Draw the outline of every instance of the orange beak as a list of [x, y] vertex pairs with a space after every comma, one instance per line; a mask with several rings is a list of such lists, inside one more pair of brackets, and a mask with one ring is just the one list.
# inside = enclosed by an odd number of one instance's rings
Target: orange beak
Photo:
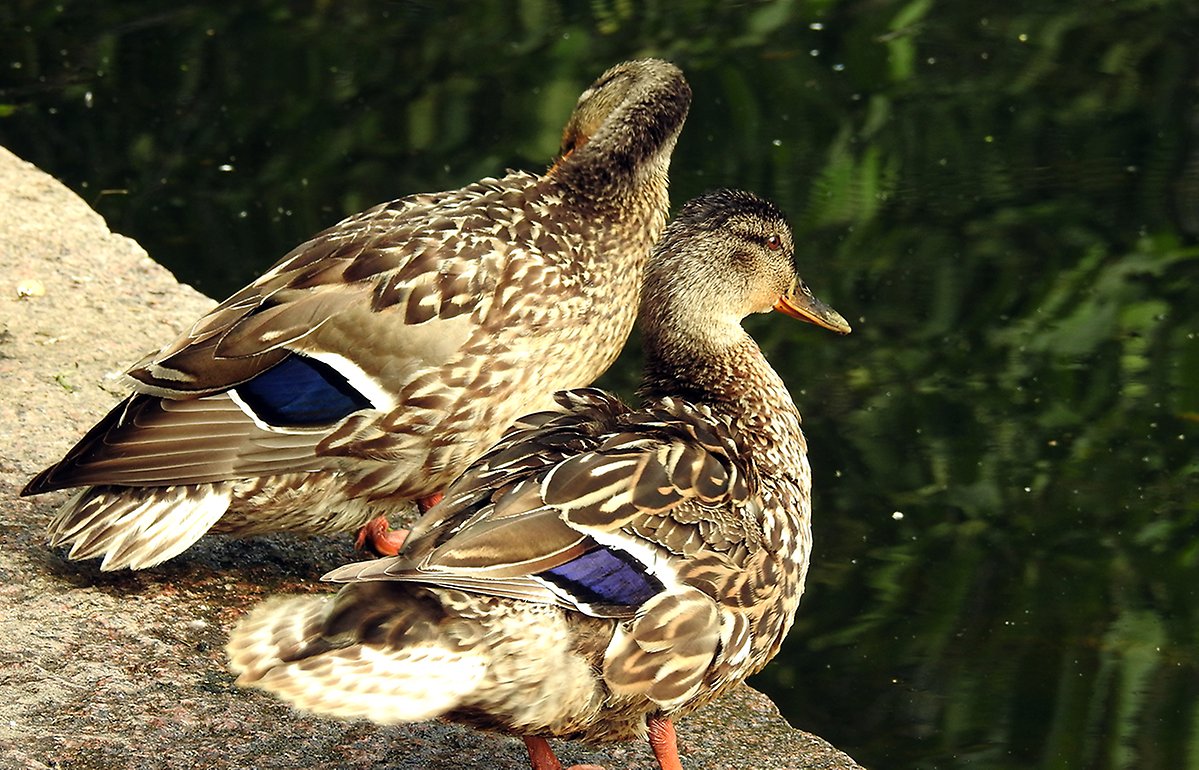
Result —
[[774, 305], [774, 309], [794, 318], [811, 323], [841, 334], [851, 333], [851, 327], [840, 314], [820, 300], [816, 298], [802, 281], [797, 281], [786, 294], [782, 295]]

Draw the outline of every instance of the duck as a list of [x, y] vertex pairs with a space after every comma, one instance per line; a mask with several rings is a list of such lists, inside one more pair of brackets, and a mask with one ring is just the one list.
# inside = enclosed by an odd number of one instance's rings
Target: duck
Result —
[[22, 496], [77, 488], [47, 527], [51, 546], [68, 546], [70, 559], [102, 558], [101, 570], [149, 568], [181, 554], [209, 531], [244, 536], [283, 531], [322, 535], [359, 529], [359, 544], [380, 554], [396, 553], [405, 531], [389, 532], [388, 517], [430, 507], [446, 486], [523, 414], [549, 407], [556, 390], [588, 385], [614, 361], [632, 328], [644, 265], [667, 220], [669, 162], [690, 105], [691, 90], [680, 69], [667, 61], [648, 59], [623, 62], [607, 70], [581, 94], [564, 130], [560, 155], [543, 175], [515, 171], [449, 191], [407, 196], [350, 216], [295, 248], [264, 274], [195, 322], [187, 332], [127, 370], [132, 391], [59, 460], [28, 481]]
[[324, 577], [342, 586], [336, 593], [271, 597], [252, 608], [231, 632], [226, 651], [238, 685], [267, 691], [300, 709], [328, 716], [392, 724], [439, 717], [523, 738], [534, 770], [562, 769], [547, 739], [648, 740], [662, 770], [680, 770], [674, 723], [759, 670], [775, 655], [792, 624], [805, 581], [811, 548], [811, 477], [801, 419], [787, 387], [741, 324], [745, 316], [775, 310], [845, 335], [851, 328], [844, 318], [816, 297], [796, 272], [794, 238], [778, 206], [752, 193], [725, 188], [688, 201], [669, 224], [647, 267], [638, 312], [645, 363], [639, 406], [592, 387], [561, 391], [552, 409], [525, 416], [447, 488], [444, 499], [416, 522], [398, 556], [344, 565]]

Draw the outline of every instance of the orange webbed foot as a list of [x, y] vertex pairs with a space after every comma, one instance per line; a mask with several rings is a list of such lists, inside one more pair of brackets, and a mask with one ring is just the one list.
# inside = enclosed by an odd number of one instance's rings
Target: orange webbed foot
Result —
[[[411, 530], [401, 528], [392, 530], [386, 516], [381, 515], [372, 519], [359, 530], [355, 543], [356, 548], [373, 554], [380, 557], [398, 556]], [[444, 493], [439, 492], [416, 500], [417, 506], [422, 514], [427, 512], [444, 498]]]
[[361, 528], [356, 539], [355, 546], [360, 550], [366, 551], [380, 557], [393, 556], [397, 555], [402, 548], [409, 533], [407, 529], [391, 529], [389, 522], [385, 516], [380, 515], [371, 520]]
[[422, 514], [427, 512], [433, 507], [439, 503], [444, 499], [444, 492], [437, 492], [424, 498], [418, 498], [416, 502]]

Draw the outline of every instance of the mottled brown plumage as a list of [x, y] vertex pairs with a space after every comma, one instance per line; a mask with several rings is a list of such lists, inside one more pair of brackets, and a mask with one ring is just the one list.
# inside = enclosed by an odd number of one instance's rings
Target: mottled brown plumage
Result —
[[129, 370], [135, 390], [60, 461], [31, 480], [23, 494], [83, 486], [49, 526], [53, 544], [70, 544], [72, 558], [104, 557], [102, 569], [149, 567], [181, 552], [208, 530], [246, 534], [283, 530], [326, 532], [355, 529], [378, 515], [439, 492], [523, 413], [547, 406], [552, 391], [588, 384], [612, 362], [628, 335], [635, 314], [642, 267], [666, 220], [668, 161], [688, 109], [691, 93], [679, 70], [667, 62], [644, 60], [614, 66], [582, 95], [564, 133], [562, 156], [545, 176], [516, 172], [447, 192], [410, 196], [350, 217], [296, 248], [266, 274], [197, 321], [187, 333]]
[[343, 566], [326, 577], [347, 584], [335, 597], [287, 597], [262, 603], [233, 631], [228, 650], [240, 684], [267, 689], [299, 707], [336, 716], [362, 716], [382, 723], [438, 716], [525, 735], [535, 767], [552, 767], [543, 738], [566, 737], [598, 741], [648, 736], [663, 767], [676, 766], [670, 718], [692, 711], [758, 670], [776, 653], [792, 622], [803, 587], [810, 549], [810, 475], [798, 413], [784, 384], [740, 325], [743, 316], [776, 308], [842, 333], [850, 331], [843, 319], [813, 297], [795, 272], [791, 234], [775, 206], [747, 193], [720, 191], [689, 202], [669, 226], [648, 267], [639, 313], [646, 356], [645, 404], [635, 409], [596, 389], [559, 393], [555, 410], [529, 415], [449, 487], [445, 499], [417, 523], [399, 557]]

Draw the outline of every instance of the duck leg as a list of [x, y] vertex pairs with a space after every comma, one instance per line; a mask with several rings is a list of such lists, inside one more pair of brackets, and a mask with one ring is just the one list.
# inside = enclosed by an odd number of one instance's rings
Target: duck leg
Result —
[[[385, 515], [380, 515], [371, 520], [360, 529], [355, 544], [356, 549], [367, 551], [381, 557], [398, 555], [410, 531], [404, 528], [392, 529]], [[420, 512], [424, 514], [443, 499], [444, 493], [438, 492], [424, 498], [420, 498], [416, 501]]]
[[[542, 738], [525, 736], [523, 739], [529, 754], [532, 770], [563, 770], [562, 766], [546, 740]], [[595, 765], [574, 765], [565, 770], [605, 770]]]
[[661, 770], [683, 770], [678, 753], [676, 732], [672, 722], [669, 717], [661, 716], [650, 716], [648, 720], [649, 743]]
[[[677, 748], [677, 735], [670, 717], [655, 716], [648, 718], [649, 743], [661, 770], [683, 770]], [[523, 739], [529, 754], [532, 770], [563, 770], [562, 765], [545, 739], [525, 736]], [[565, 770], [604, 770], [594, 765], [574, 765]]]

